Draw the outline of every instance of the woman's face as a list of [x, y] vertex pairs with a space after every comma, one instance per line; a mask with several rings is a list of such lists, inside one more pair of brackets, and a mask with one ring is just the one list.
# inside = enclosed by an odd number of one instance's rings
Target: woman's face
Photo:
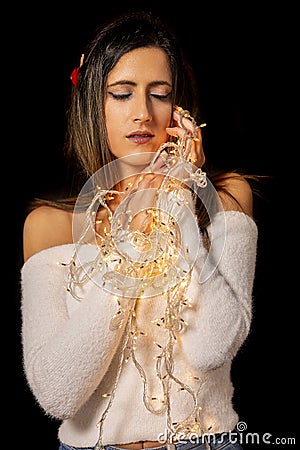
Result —
[[106, 124], [110, 149], [113, 155], [117, 158], [144, 152], [155, 152], [162, 143], [167, 141], [168, 136], [166, 130], [170, 123], [172, 116], [172, 76], [167, 56], [161, 49], [152, 47], [150, 48], [142, 47], [124, 54], [108, 75], [105, 109]]

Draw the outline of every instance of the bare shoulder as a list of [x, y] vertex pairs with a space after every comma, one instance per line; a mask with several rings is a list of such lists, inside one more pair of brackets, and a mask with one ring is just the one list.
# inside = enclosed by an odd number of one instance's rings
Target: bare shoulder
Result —
[[222, 179], [222, 187], [225, 189], [218, 192], [223, 206], [225, 210], [239, 210], [247, 214], [252, 218], [253, 212], [253, 194], [252, 189], [249, 183], [246, 178], [241, 175], [234, 173], [226, 173]]
[[73, 213], [49, 206], [40, 206], [28, 214], [25, 220], [23, 230], [23, 250], [24, 262], [31, 256], [40, 251], [54, 246], [72, 243], [72, 214]]

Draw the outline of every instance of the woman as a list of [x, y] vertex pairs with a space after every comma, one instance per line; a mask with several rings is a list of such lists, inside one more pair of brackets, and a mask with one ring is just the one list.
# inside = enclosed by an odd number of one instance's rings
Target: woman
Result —
[[75, 199], [38, 202], [26, 218], [24, 226], [24, 264], [22, 270], [22, 302], [24, 366], [28, 382], [36, 399], [47, 414], [62, 420], [59, 430], [60, 450], [120, 447], [134, 449], [160, 447], [187, 449], [221, 448], [241, 449], [233, 432], [239, 418], [232, 405], [233, 389], [230, 378], [231, 362], [246, 338], [250, 328], [252, 292], [255, 268], [257, 229], [252, 216], [252, 191], [246, 177], [235, 173], [209, 174], [206, 169], [194, 80], [175, 38], [160, 21], [146, 13], [130, 13], [114, 20], [97, 33], [82, 56], [79, 68], [72, 73], [73, 90], [69, 112], [67, 151], [76, 161], [86, 182]]

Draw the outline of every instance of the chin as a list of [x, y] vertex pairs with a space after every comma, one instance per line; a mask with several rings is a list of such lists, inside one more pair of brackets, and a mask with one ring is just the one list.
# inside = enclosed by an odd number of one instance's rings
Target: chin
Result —
[[135, 167], [138, 166], [138, 167], [143, 166], [145, 167], [150, 164], [154, 156], [154, 152], [133, 152], [129, 154], [118, 158], [118, 161], [122, 164]]

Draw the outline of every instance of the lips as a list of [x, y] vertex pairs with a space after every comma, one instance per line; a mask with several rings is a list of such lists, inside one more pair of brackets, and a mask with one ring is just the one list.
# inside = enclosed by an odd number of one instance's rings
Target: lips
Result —
[[142, 144], [145, 143], [149, 142], [154, 136], [153, 133], [146, 131], [136, 130], [138, 131], [135, 131], [126, 136], [127, 139], [134, 143]]

